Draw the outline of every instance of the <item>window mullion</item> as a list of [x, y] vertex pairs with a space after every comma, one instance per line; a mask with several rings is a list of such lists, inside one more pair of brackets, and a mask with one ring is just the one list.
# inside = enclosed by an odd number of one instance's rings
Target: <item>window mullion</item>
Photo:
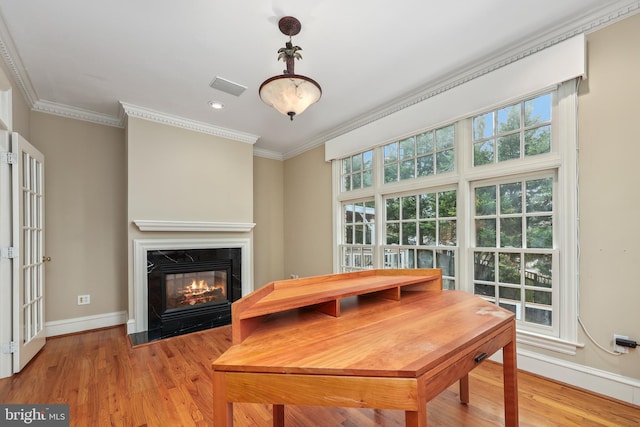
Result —
[[333, 271], [337, 272], [341, 270], [341, 244], [343, 243], [341, 237], [343, 227], [344, 227], [342, 215], [342, 204], [339, 199], [341, 194], [342, 178], [341, 174], [342, 168], [342, 164], [341, 160], [334, 160], [331, 162], [332, 170], [332, 211], [333, 215], [332, 228], [333, 253], [332, 254]]
[[457, 161], [456, 170], [458, 174], [457, 195], [458, 208], [457, 212], [458, 240], [458, 261], [456, 267], [457, 289], [473, 293], [474, 255], [473, 251], [474, 241], [473, 227], [475, 214], [474, 208], [475, 204], [473, 198], [467, 173], [471, 169], [473, 148], [472, 133], [472, 118], [467, 118], [458, 122], [456, 129], [456, 151]]
[[382, 188], [384, 184], [384, 147], [378, 147], [374, 149], [374, 154], [373, 158], [374, 162], [374, 189], [375, 193], [374, 198], [376, 214], [374, 253], [374, 268], [382, 269], [384, 265], [384, 252], [382, 248], [386, 239], [385, 226], [385, 213], [384, 198]]

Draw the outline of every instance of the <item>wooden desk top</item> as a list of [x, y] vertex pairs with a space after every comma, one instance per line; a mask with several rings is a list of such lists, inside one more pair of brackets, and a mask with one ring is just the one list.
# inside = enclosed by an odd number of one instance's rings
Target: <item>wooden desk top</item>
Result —
[[332, 301], [338, 301], [345, 297], [375, 293], [379, 294], [391, 290], [399, 290], [403, 287], [428, 283], [428, 289], [441, 289], [441, 271], [436, 269], [405, 269], [401, 270], [368, 270], [356, 272], [335, 274], [272, 282], [234, 303], [237, 320], [257, 317], [286, 310], [325, 303]]
[[341, 314], [338, 318], [313, 310], [303, 308], [274, 313], [261, 319], [249, 336], [229, 349], [213, 363], [214, 370], [232, 372], [288, 373], [334, 375], [349, 375], [414, 378], [435, 367], [486, 336], [513, 321], [513, 313], [463, 291], [403, 291], [400, 300], [382, 299], [374, 295], [344, 298], [341, 302]]
[[271, 282], [232, 304], [233, 344], [238, 344], [251, 334], [256, 327], [269, 315], [298, 308], [309, 307], [335, 317], [340, 316], [341, 301], [349, 296], [374, 294], [381, 298], [400, 300], [401, 289], [442, 290], [442, 278], [440, 269], [401, 269], [389, 270], [379, 269], [326, 275]]

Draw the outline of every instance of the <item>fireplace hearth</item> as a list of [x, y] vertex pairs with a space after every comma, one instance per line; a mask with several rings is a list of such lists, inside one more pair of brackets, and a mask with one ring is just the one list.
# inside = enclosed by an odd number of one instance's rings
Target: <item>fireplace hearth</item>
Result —
[[130, 335], [134, 344], [142, 343], [225, 325], [231, 324], [231, 303], [242, 297], [242, 248], [213, 248], [207, 249], [152, 250], [147, 252], [147, 267], [148, 331]]

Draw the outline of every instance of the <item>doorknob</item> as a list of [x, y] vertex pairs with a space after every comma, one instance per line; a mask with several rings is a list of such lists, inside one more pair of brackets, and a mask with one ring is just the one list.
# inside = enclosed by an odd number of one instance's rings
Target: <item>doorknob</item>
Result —
[[51, 261], [51, 257], [49, 256], [43, 256], [42, 258], [42, 262], [49, 262]]

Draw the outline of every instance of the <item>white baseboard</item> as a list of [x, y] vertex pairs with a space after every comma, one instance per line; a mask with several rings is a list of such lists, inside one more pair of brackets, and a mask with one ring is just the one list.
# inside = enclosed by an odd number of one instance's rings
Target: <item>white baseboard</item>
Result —
[[137, 331], [136, 327], [136, 323], [135, 319], [129, 319], [127, 322], [127, 334], [130, 334], [128, 335], [141, 331]]
[[[526, 350], [518, 349], [517, 354], [518, 369], [583, 389], [621, 401], [640, 406], [640, 381], [636, 379], [551, 357]], [[502, 363], [502, 352], [497, 352], [490, 359]]]
[[46, 336], [49, 337], [73, 333], [125, 324], [127, 321], [127, 311], [107, 313], [102, 314], [75, 318], [46, 322], [45, 324]]

